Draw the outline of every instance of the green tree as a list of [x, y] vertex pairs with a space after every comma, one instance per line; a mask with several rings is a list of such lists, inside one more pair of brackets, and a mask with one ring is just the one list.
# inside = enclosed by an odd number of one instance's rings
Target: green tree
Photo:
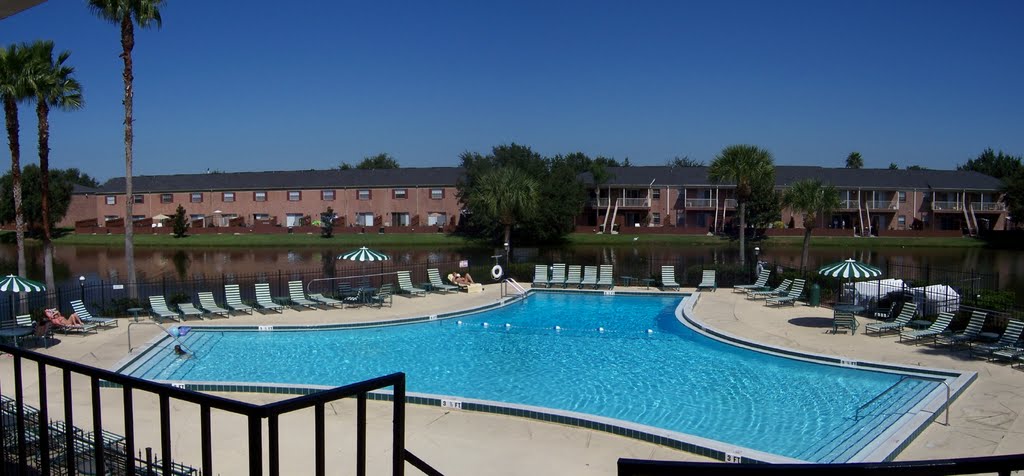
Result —
[[331, 238], [333, 234], [335, 215], [334, 210], [330, 207], [328, 207], [325, 212], [321, 213], [320, 219], [321, 227], [321, 236], [324, 238]]
[[895, 163], [890, 163], [889, 167], [887, 168], [890, 170], [898, 170], [899, 168], [899, 166]]
[[342, 162], [338, 167], [338, 169], [343, 171], [346, 170], [351, 170], [355, 167], [350, 164], [346, 162]]
[[760, 181], [774, 183], [774, 167], [772, 154], [768, 151], [752, 145], [733, 145], [725, 147], [714, 159], [708, 169], [708, 176], [710, 180], [716, 183], [730, 182], [736, 185], [736, 198], [739, 210], [740, 228], [739, 234], [740, 248], [740, 265], [745, 264], [746, 204], [750, 199], [755, 182]]
[[69, 168], [62, 171], [71, 183], [93, 188], [99, 187], [99, 182], [88, 174], [81, 171], [77, 168]]
[[[81, 85], [73, 76], [75, 69], [67, 64], [71, 52], [63, 51], [54, 59], [54, 43], [50, 41], [38, 41], [27, 47], [30, 57], [33, 84], [32, 91], [36, 100], [36, 110], [37, 116], [39, 165], [41, 177], [41, 200], [42, 216], [49, 216], [49, 182], [50, 178], [49, 161], [49, 137], [50, 133], [49, 114], [51, 107], [64, 111], [80, 110], [84, 105]], [[53, 264], [53, 250], [51, 224], [49, 220], [42, 220], [43, 234], [44, 268], [45, 283], [50, 290], [55, 288]]]
[[473, 210], [482, 210], [496, 218], [504, 228], [503, 243], [510, 243], [512, 227], [517, 223], [534, 215], [538, 206], [538, 182], [514, 166], [504, 166], [490, 171], [480, 177], [478, 185], [472, 199]]
[[701, 167], [705, 166], [704, 162], [696, 160], [684, 155], [685, 156], [677, 156], [672, 159], [668, 161], [666, 165], [670, 167]]
[[356, 167], [358, 169], [396, 169], [400, 168], [399, 163], [393, 157], [386, 153], [380, 153], [380, 154], [365, 157]]
[[189, 223], [185, 208], [179, 204], [176, 209], [175, 215], [171, 218], [172, 230], [175, 238], [180, 238], [185, 237], [191, 224]]
[[128, 293], [130, 298], [137, 298], [136, 275], [134, 256], [134, 237], [132, 224], [134, 196], [132, 176], [133, 160], [133, 66], [132, 53], [135, 43], [135, 30], [136, 23], [140, 28], [159, 27], [163, 24], [159, 8], [164, 5], [164, 0], [88, 0], [88, 6], [98, 17], [119, 26], [122, 50], [120, 56], [123, 61], [124, 104], [125, 114], [124, 126], [125, 158], [125, 204], [126, 208], [125, 221], [125, 259], [127, 270]]
[[[22, 210], [27, 236], [36, 237], [41, 237], [44, 222], [41, 203], [42, 179], [40, 167], [35, 164], [29, 164], [21, 171], [20, 179], [24, 192], [22, 196]], [[50, 204], [48, 208], [49, 226], [54, 229], [57, 223], [65, 216], [70, 204], [73, 184], [61, 169], [53, 169], [50, 174], [51, 178], [48, 182], [48, 193], [50, 200]], [[15, 219], [15, 206], [13, 198], [13, 175], [11, 171], [0, 177], [0, 191], [3, 195], [0, 201], [0, 222], [9, 223]]]
[[3, 103], [11, 160], [12, 191], [16, 232], [18, 275], [25, 277], [27, 272], [24, 243], [25, 223], [23, 218], [19, 131], [20, 127], [19, 122], [17, 103], [31, 97], [31, 82], [28, 56], [25, 50], [15, 45], [0, 49], [0, 99]]
[[931, 169], [929, 169], [920, 165], [910, 165], [906, 167], [906, 170], [917, 170], [915, 171], [929, 170]]
[[831, 215], [834, 211], [840, 207], [840, 194], [834, 186], [825, 184], [818, 179], [805, 179], [793, 183], [783, 194], [783, 205], [790, 208], [795, 213], [801, 213], [803, 217], [804, 236], [801, 260], [801, 269], [805, 268], [808, 258], [811, 234], [820, 217]]
[[755, 232], [759, 232], [765, 229], [770, 225], [781, 220], [781, 207], [782, 193], [775, 188], [775, 184], [763, 180], [759, 180], [754, 183], [750, 200], [747, 205], [747, 220], [755, 230]]
[[970, 159], [963, 164], [957, 166], [957, 170], [966, 171], [976, 171], [1000, 179], [1007, 179], [1014, 176], [1023, 169], [1022, 164], [1022, 157], [1009, 155], [1000, 150], [997, 155], [991, 148], [987, 148], [974, 159]]
[[846, 168], [859, 169], [863, 168], [864, 164], [863, 160], [859, 152], [854, 151], [850, 153], [846, 159]]

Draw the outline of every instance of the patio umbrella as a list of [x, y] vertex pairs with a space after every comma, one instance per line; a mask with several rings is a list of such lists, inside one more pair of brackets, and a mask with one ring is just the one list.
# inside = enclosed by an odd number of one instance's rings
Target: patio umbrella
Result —
[[858, 279], [872, 278], [881, 276], [882, 272], [879, 268], [851, 259], [848, 259], [841, 262], [833, 263], [820, 268], [817, 272], [821, 275], [836, 278], [842, 278], [846, 281], [852, 281]]
[[46, 287], [44, 284], [14, 275], [8, 275], [1, 280], [0, 281], [0, 292], [18, 293], [25, 292], [38, 292], [45, 291]]
[[371, 250], [364, 246], [356, 250], [338, 256], [338, 259], [345, 260], [365, 262], [368, 261], [381, 261], [390, 260], [390, 256], [373, 250]]

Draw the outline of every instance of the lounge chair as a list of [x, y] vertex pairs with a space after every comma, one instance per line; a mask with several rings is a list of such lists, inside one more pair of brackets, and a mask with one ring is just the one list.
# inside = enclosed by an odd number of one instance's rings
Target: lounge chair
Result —
[[1010, 319], [1002, 335], [998, 341], [994, 343], [972, 343], [970, 347], [971, 356], [982, 355], [990, 359], [992, 354], [997, 351], [1015, 348], [1017, 343], [1024, 332], [1024, 321]]
[[180, 322], [181, 321], [181, 317], [179, 313], [171, 311], [166, 302], [164, 296], [160, 295], [156, 295], [154, 296], [149, 296], [149, 300], [151, 305], [151, 311], [154, 315], [156, 317], [160, 319], [173, 319]]
[[256, 302], [257, 306], [265, 310], [282, 313], [285, 306], [279, 304], [274, 302], [270, 292], [269, 283], [256, 283], [255, 288]]
[[318, 309], [319, 305], [320, 304], [307, 298], [303, 290], [303, 285], [302, 281], [299, 281], [289, 281], [288, 285], [289, 289], [289, 297], [291, 301], [297, 305], [314, 309]]
[[52, 328], [65, 334], [74, 333], [79, 333], [86, 334], [91, 331], [96, 332], [97, 325], [93, 324], [73, 325], [65, 318], [61, 315], [57, 309], [45, 309], [44, 314], [51, 323]]
[[426, 290], [414, 287], [411, 280], [411, 276], [409, 271], [398, 271], [397, 274], [399, 288], [401, 292], [414, 295], [426, 296]]
[[253, 308], [242, 301], [240, 294], [240, 289], [238, 284], [229, 284], [225, 286], [225, 297], [226, 305], [230, 310], [235, 311], [245, 312], [249, 314], [253, 314]]
[[312, 293], [308, 295], [309, 299], [319, 304], [332, 307], [343, 308], [344, 306], [344, 302], [340, 300], [329, 298], [320, 293]]
[[377, 305], [377, 307], [383, 307], [384, 303], [387, 302], [389, 308], [392, 306], [392, 292], [393, 288], [391, 283], [386, 283], [375, 293], [369, 297], [368, 302]]
[[600, 271], [600, 276], [597, 283], [596, 282], [595, 288], [606, 286], [610, 289], [614, 289], [613, 265], [601, 265], [599, 269]]
[[1021, 359], [1024, 355], [1024, 348], [1018, 346], [1022, 345], [1018, 342], [1015, 346], [1007, 347], [995, 351], [990, 355], [990, 359], [995, 360], [1005, 360], [1011, 362], [1012, 367], [1013, 362]]
[[716, 274], [716, 270], [703, 270], [702, 275], [702, 281], [698, 284], [696, 289], [699, 291], [703, 289], [707, 289], [709, 288], [713, 291], [717, 290]]
[[879, 336], [883, 333], [890, 331], [900, 331], [913, 319], [916, 314], [917, 308], [916, 304], [912, 302], [903, 303], [900, 313], [895, 320], [887, 322], [880, 322], [870, 323], [865, 326], [865, 335], [872, 331], [876, 332]]
[[781, 296], [785, 295], [793, 282], [791, 279], [785, 279], [779, 286], [772, 290], [758, 291], [748, 291], [747, 296], [748, 299], [757, 299]]
[[99, 327], [114, 327], [118, 326], [118, 320], [113, 318], [97, 317], [93, 317], [81, 300], [70, 301], [74, 313], [75, 313], [84, 324], [95, 324]]
[[532, 283], [532, 287], [549, 287], [550, 283], [548, 276], [548, 267], [545, 265], [535, 265], [535, 276]]
[[195, 316], [201, 318], [205, 315], [205, 311], [198, 309], [190, 302], [180, 303], [179, 302], [178, 307], [181, 315], [185, 318], [191, 316]]
[[562, 263], [557, 263], [552, 265], [552, 274], [549, 283], [550, 286], [558, 285], [564, 287], [566, 283], [566, 265]]
[[458, 286], [443, 283], [437, 268], [429, 268], [427, 271], [429, 281], [433, 289], [446, 293], [450, 291], [458, 290]]
[[210, 314], [219, 315], [226, 317], [230, 315], [230, 311], [219, 306], [216, 302], [212, 293], [213, 292], [199, 292], [198, 296], [200, 307]]
[[939, 335], [945, 332], [954, 317], [953, 313], [945, 312], [941, 312], [931, 326], [926, 329], [921, 330], [905, 331], [901, 332], [898, 340], [902, 341], [905, 339], [915, 342], [925, 338], [931, 337], [935, 341]]
[[568, 273], [565, 282], [563, 286], [567, 288], [571, 285], [580, 289], [582, 281], [582, 265], [569, 265], [568, 269]]
[[673, 289], [677, 290], [681, 289], [680, 283], [676, 283], [674, 266], [670, 265], [662, 266], [661, 276], [662, 274], [662, 290]]
[[850, 335], [854, 335], [858, 325], [858, 323], [854, 314], [849, 312], [839, 312], [834, 315], [833, 320], [833, 334], [837, 333], [839, 329], [844, 328], [850, 329]]
[[359, 293], [357, 289], [353, 288], [352, 284], [346, 281], [338, 282], [335, 297], [343, 301], [347, 301], [347, 298], [358, 297]]
[[805, 280], [801, 279], [797, 279], [793, 283], [786, 296], [783, 296], [767, 298], [765, 302], [765, 306], [772, 305], [782, 305], [787, 304], [795, 306], [795, 302], [802, 297]]
[[583, 277], [579, 284], [580, 289], [587, 286], [597, 287], [598, 279], [598, 266], [585, 266], [584, 269]]
[[878, 307], [872, 311], [872, 317], [879, 320], [886, 321], [890, 321], [893, 319], [892, 314], [895, 306], [891, 305], [883, 307]]
[[941, 344], [943, 343], [947, 344], [952, 348], [957, 345], [962, 344], [968, 344], [977, 339], [983, 327], [988, 314], [983, 311], [975, 310], [972, 315], [967, 325], [963, 331], [955, 332], [947, 332], [937, 337], [937, 342]]
[[734, 292], [739, 292], [743, 293], [753, 291], [768, 290], [767, 283], [771, 273], [771, 269], [762, 269], [754, 283], [742, 285], [735, 285], [733, 288]]

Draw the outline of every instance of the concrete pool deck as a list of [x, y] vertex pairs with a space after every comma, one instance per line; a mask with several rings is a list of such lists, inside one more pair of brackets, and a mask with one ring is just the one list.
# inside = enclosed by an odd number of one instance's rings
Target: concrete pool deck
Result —
[[[1024, 453], [1024, 423], [1018, 412], [1024, 405], [1024, 373], [1007, 365], [970, 359], [965, 352], [951, 354], [944, 348], [899, 344], [893, 335], [882, 337], [831, 333], [831, 309], [802, 306], [771, 308], [724, 288], [715, 292], [704, 292], [696, 307], [696, 317], [719, 330], [771, 345], [862, 360], [884, 361], [896, 364], [976, 371], [979, 378], [952, 404], [947, 427], [941, 424], [945, 416], [939, 415], [896, 459], [909, 460]], [[615, 461], [621, 457], [702, 461], [707, 459], [665, 447], [601, 432], [505, 416], [408, 405], [406, 439], [408, 449], [447, 475], [474, 474], [615, 474]], [[236, 315], [226, 319], [189, 320], [187, 325], [302, 325], [381, 321], [449, 312], [491, 304], [500, 299], [499, 285], [488, 285], [481, 294], [455, 294], [414, 297], [395, 296], [393, 307], [294, 311], [277, 314]], [[87, 337], [58, 335], [58, 342], [39, 352], [109, 370], [127, 356], [129, 319], [122, 319], [119, 326]], [[352, 403], [338, 401], [328, 412], [328, 466], [350, 467], [354, 448]], [[214, 414], [215, 463], [218, 474], [235, 474], [236, 463], [245, 462], [245, 435], [235, 430], [241, 417]], [[193, 466], [199, 466], [197, 409], [191, 404], [172, 404], [173, 442], [177, 461]], [[371, 475], [386, 470], [390, 461], [390, 403], [370, 402], [368, 461]], [[157, 421], [156, 401], [139, 392], [135, 400], [137, 447], [159, 447], [155, 426], [144, 423]], [[297, 474], [310, 473], [311, 438], [281, 439], [285, 456], [282, 466]], [[89, 427], [88, 381], [75, 378], [75, 426]], [[136, 347], [163, 333], [155, 325], [131, 325], [131, 343]], [[59, 373], [52, 370], [48, 374], [52, 418], [61, 418]], [[296, 435], [311, 435], [311, 418], [282, 419], [282, 431], [294, 430]], [[114, 416], [121, 410], [120, 390], [103, 389], [103, 406]], [[0, 357], [0, 377], [5, 394], [12, 387], [12, 358]], [[36, 407], [35, 368], [25, 366], [26, 401]], [[224, 396], [263, 404], [285, 396], [235, 393]], [[116, 432], [122, 423], [117, 418], [105, 418], [104, 427]], [[659, 292], [641, 287], [621, 288], [616, 291]], [[220, 451], [227, 445], [238, 449], [231, 452]]]

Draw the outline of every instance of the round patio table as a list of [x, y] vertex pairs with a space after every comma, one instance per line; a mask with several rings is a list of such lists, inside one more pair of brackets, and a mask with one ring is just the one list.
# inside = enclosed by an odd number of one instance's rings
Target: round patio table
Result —
[[846, 312], [855, 314], [859, 314], [865, 311], [866, 307], [862, 305], [850, 304], [840, 304], [833, 307], [834, 312]]
[[22, 337], [26, 337], [34, 333], [34, 329], [31, 327], [26, 327], [21, 326], [17, 327], [0, 329], [0, 338], [13, 338], [15, 347], [18, 347], [18, 339]]
[[134, 307], [132, 308], [127, 308], [126, 311], [130, 314], [131, 314], [134, 319], [135, 323], [139, 321], [139, 314], [145, 310], [144, 308]]
[[925, 329], [929, 327], [933, 322], [926, 320], [913, 320], [908, 323], [908, 326], [916, 330]]

